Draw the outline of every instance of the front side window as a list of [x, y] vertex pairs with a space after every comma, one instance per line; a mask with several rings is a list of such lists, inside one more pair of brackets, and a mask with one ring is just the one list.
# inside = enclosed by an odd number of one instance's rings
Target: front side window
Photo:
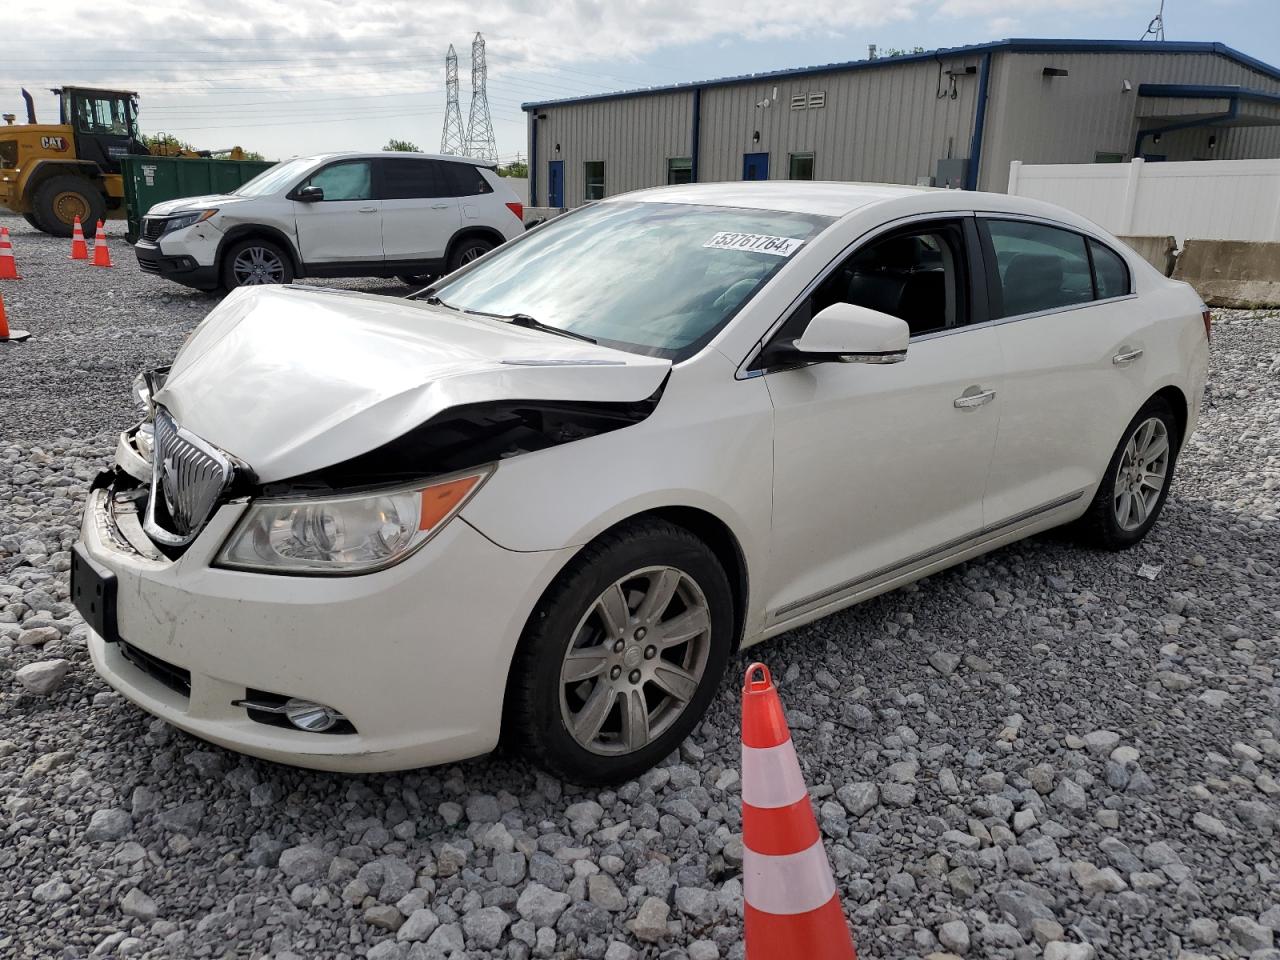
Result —
[[1094, 297], [1092, 274], [1084, 237], [1071, 231], [1026, 221], [988, 220], [986, 224], [998, 274], [997, 299], [1002, 302], [993, 304], [992, 317], [1010, 317], [1058, 309], [1091, 301]]
[[131, 133], [125, 101], [117, 97], [99, 97], [83, 95], [76, 98], [77, 114], [77, 126], [80, 131], [93, 134], [126, 135]]
[[324, 201], [365, 200], [371, 199], [373, 194], [372, 188], [371, 161], [365, 160], [338, 162], [324, 168], [311, 176], [304, 184], [320, 187], [324, 192]]
[[589, 161], [584, 164], [585, 189], [584, 196], [586, 201], [599, 200], [604, 198], [605, 194], [604, 176], [605, 178], [604, 161]]
[[1130, 294], [1129, 272], [1124, 260], [1114, 251], [1091, 238], [1088, 242], [1092, 258], [1098, 299], [1106, 299]]
[[522, 312], [546, 324], [584, 335], [618, 349], [677, 360], [690, 356], [703, 347], [786, 262], [802, 244], [833, 222], [831, 218], [808, 214], [672, 203], [610, 202], [580, 209], [550, 222], [515, 242], [496, 249], [459, 278], [436, 288], [435, 293], [448, 307], [503, 317]]
[[692, 182], [692, 159], [688, 157], [679, 157], [677, 158], [669, 158], [667, 162], [667, 185], [687, 184]]
[[794, 180], [814, 180], [814, 153], [795, 153], [790, 155], [790, 162], [789, 179]]
[[824, 280], [788, 324], [785, 335], [798, 336], [811, 316], [834, 303], [845, 302], [889, 314], [907, 322], [912, 337], [962, 326], [968, 323], [968, 289], [963, 227], [956, 221], [917, 226], [873, 241], [856, 251]]

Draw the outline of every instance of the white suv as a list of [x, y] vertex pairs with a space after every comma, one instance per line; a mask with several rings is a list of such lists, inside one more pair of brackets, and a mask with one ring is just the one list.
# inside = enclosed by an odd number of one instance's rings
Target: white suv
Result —
[[229, 194], [178, 199], [154, 205], [146, 214], [135, 250], [141, 269], [192, 287], [209, 290], [261, 284], [288, 283], [296, 277], [395, 276], [412, 285], [458, 268], [524, 231], [522, 203], [483, 160], [412, 153], [345, 153], [296, 158], [278, 164]]

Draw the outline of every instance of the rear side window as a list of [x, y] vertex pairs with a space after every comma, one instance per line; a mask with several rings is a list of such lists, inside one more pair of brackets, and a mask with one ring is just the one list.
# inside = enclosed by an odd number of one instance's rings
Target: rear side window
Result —
[[1070, 231], [1024, 221], [988, 220], [986, 226], [995, 258], [1001, 304], [993, 304], [993, 317], [1008, 317], [1053, 310], [1094, 300], [1092, 272], [1084, 236]]
[[366, 160], [335, 163], [313, 174], [306, 183], [321, 188], [324, 192], [324, 201], [367, 200], [372, 198], [371, 162]]
[[1097, 299], [1106, 299], [1126, 295], [1131, 292], [1128, 268], [1122, 257], [1114, 251], [1095, 240], [1090, 238], [1088, 242], [1093, 262]]
[[492, 193], [492, 188], [476, 165], [444, 161], [433, 161], [439, 165], [445, 192], [443, 196], [464, 197]]
[[434, 161], [417, 159], [396, 158], [379, 160], [382, 176], [381, 195], [383, 199], [399, 199], [430, 198], [444, 196]]

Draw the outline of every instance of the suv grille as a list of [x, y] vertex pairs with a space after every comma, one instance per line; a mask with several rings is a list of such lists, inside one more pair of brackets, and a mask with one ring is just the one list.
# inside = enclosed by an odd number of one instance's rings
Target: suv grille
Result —
[[142, 223], [141, 234], [143, 238], [152, 241], [158, 240], [163, 233], [166, 221], [164, 218], [148, 217], [144, 217]]
[[214, 448], [178, 426], [166, 410], [161, 409], [156, 412], [155, 423], [152, 482], [146, 527], [148, 534], [163, 544], [181, 547], [193, 540], [212, 512], [232, 478], [233, 468], [229, 460]]

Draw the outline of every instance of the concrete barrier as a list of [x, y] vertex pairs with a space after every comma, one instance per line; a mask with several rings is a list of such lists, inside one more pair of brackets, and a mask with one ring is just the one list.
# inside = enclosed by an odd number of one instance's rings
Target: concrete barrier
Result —
[[1173, 276], [1192, 285], [1208, 305], [1227, 308], [1250, 309], [1280, 307], [1280, 242], [1223, 241], [1219, 240], [1186, 240], [1178, 259]]
[[1120, 236], [1119, 238], [1165, 276], [1171, 276], [1175, 266], [1177, 246], [1174, 236]]

